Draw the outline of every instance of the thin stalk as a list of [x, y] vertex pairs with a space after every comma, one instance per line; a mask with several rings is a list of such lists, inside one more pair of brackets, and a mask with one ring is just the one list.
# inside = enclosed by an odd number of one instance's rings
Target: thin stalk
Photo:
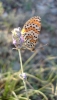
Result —
[[22, 75], [24, 71], [23, 70], [22, 60], [20, 48], [19, 50], [18, 48], [19, 56], [21, 68]]
[[16, 99], [16, 100], [20, 100], [17, 98], [17, 96], [13, 90], [12, 93]]
[[[18, 49], [20, 61], [21, 69], [21, 71], [22, 75], [24, 73], [23, 68], [22, 60], [21, 53], [20, 49]], [[27, 100], [29, 100], [27, 89], [26, 82], [24, 78], [23, 77], [23, 81], [25, 89]]]

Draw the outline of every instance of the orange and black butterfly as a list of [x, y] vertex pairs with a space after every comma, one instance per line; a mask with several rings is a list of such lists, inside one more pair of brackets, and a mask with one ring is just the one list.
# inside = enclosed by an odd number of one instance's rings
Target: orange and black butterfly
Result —
[[41, 26], [41, 18], [37, 16], [30, 18], [24, 25], [22, 30], [21, 33], [23, 35], [27, 48], [33, 50], [34, 49], [36, 44], [38, 40], [38, 35], [40, 34]]
[[25, 48], [29, 49], [29, 50], [33, 51], [38, 40], [38, 35], [40, 34], [41, 26], [41, 18], [37, 16], [33, 16], [35, 17], [30, 18], [24, 25], [21, 31], [21, 34], [24, 40], [23, 45], [24, 43]]

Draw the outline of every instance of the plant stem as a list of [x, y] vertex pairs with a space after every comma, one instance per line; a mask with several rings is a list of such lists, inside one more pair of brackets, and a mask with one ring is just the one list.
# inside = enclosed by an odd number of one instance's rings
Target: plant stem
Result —
[[18, 48], [19, 56], [21, 68], [22, 75], [24, 71], [23, 70], [22, 60], [20, 48], [19, 50]]
[[16, 99], [16, 100], [20, 100], [17, 98], [17, 96], [13, 90], [12, 93]]
[[[22, 75], [24, 73], [23, 69], [22, 60], [21, 53], [20, 49], [18, 49], [20, 61], [21, 69], [21, 71]], [[25, 89], [27, 100], [29, 100], [27, 89], [26, 82], [26, 81], [23, 77], [23, 81]]]

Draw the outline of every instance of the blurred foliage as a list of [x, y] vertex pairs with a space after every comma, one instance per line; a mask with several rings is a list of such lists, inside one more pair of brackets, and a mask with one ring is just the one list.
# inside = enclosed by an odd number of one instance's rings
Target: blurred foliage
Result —
[[[6, 0], [0, 0], [0, 100], [27, 100], [24, 89], [23, 83], [19, 76], [20, 72], [20, 66], [19, 62], [18, 55], [17, 51], [14, 50], [13, 52], [12, 48], [14, 47], [12, 43], [12, 39], [11, 32], [12, 28], [21, 26], [19, 27], [23, 28], [22, 27], [27, 20], [31, 17], [35, 15], [40, 15], [39, 12], [43, 14], [44, 12], [45, 14], [44, 16], [41, 16], [42, 22], [41, 20], [42, 26], [42, 28], [40, 36], [42, 36], [43, 37], [39, 38], [39, 42], [37, 43], [43, 44], [41, 41], [42, 39], [44, 42], [45, 45], [46, 44], [46, 40], [48, 40], [47, 45], [48, 46], [43, 46], [43, 47], [38, 49], [37, 47], [37, 52], [32, 53], [29, 51], [26, 50], [22, 52], [24, 71], [27, 72], [27, 80], [28, 94], [30, 98], [30, 100], [57, 100], [57, 15], [56, 11], [57, 8], [53, 8], [55, 7], [54, 2], [53, 4], [49, 2], [49, 4], [48, 6], [48, 1], [42, 0], [42, 3], [41, 0]], [[49, 7], [48, 14], [46, 8], [49, 6]], [[54, 0], [55, 3], [56, 0]], [[50, 1], [52, 0], [48, 0]], [[39, 5], [38, 3], [39, 1]], [[38, 48], [38, 44], [37, 45]], [[46, 13], [45, 12], [46, 10]], [[32, 54], [32, 57], [31, 55]]]
[[2, 3], [1, 1], [0, 3], [0, 16], [3, 14], [4, 10]]
[[7, 0], [3, 1], [5, 0], [0, 0], [1, 1], [2, 1], [4, 9], [8, 12], [10, 12], [12, 9], [17, 8], [18, 10], [18, 7], [22, 7], [26, 10], [31, 10], [32, 6], [31, 7], [32, 3], [32, 0], [31, 1], [27, 0]]
[[[30, 100], [32, 99], [33, 100], [50, 100], [48, 99], [53, 100], [57, 100], [54, 98], [57, 98], [56, 93], [57, 95], [57, 65], [54, 65], [56, 64], [52, 61], [57, 58], [54, 57], [50, 57], [46, 58], [46, 61], [44, 62], [48, 62], [47, 61], [51, 63], [51, 66], [50, 67], [46, 67], [46, 65], [44, 69], [42, 64], [39, 65], [39, 68], [37, 68], [38, 66], [31, 64], [28, 65], [28, 63], [30, 63], [33, 58], [34, 57], [35, 57], [34, 53], [25, 63], [27, 64], [24, 64], [24, 71], [28, 72], [27, 73], [27, 81], [26, 81], [28, 89], [28, 94], [30, 98]], [[14, 72], [14, 71], [10, 69], [10, 70], [5, 73], [1, 73], [0, 76], [1, 79], [0, 84], [0, 100], [6, 100], [4, 99], [9, 100], [20, 100], [18, 99], [22, 100], [26, 100], [24, 88], [22, 81], [19, 76], [20, 72], [21, 71], [17, 72]], [[37, 54], [36, 52], [35, 54]]]

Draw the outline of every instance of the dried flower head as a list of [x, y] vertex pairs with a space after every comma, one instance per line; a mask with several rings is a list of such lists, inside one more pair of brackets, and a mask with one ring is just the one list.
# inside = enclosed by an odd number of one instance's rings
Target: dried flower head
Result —
[[15, 46], [15, 47], [19, 49], [22, 48], [24, 41], [24, 39], [22, 35], [21, 34], [21, 30], [19, 26], [18, 28], [14, 28], [12, 31], [12, 35], [13, 43]]

